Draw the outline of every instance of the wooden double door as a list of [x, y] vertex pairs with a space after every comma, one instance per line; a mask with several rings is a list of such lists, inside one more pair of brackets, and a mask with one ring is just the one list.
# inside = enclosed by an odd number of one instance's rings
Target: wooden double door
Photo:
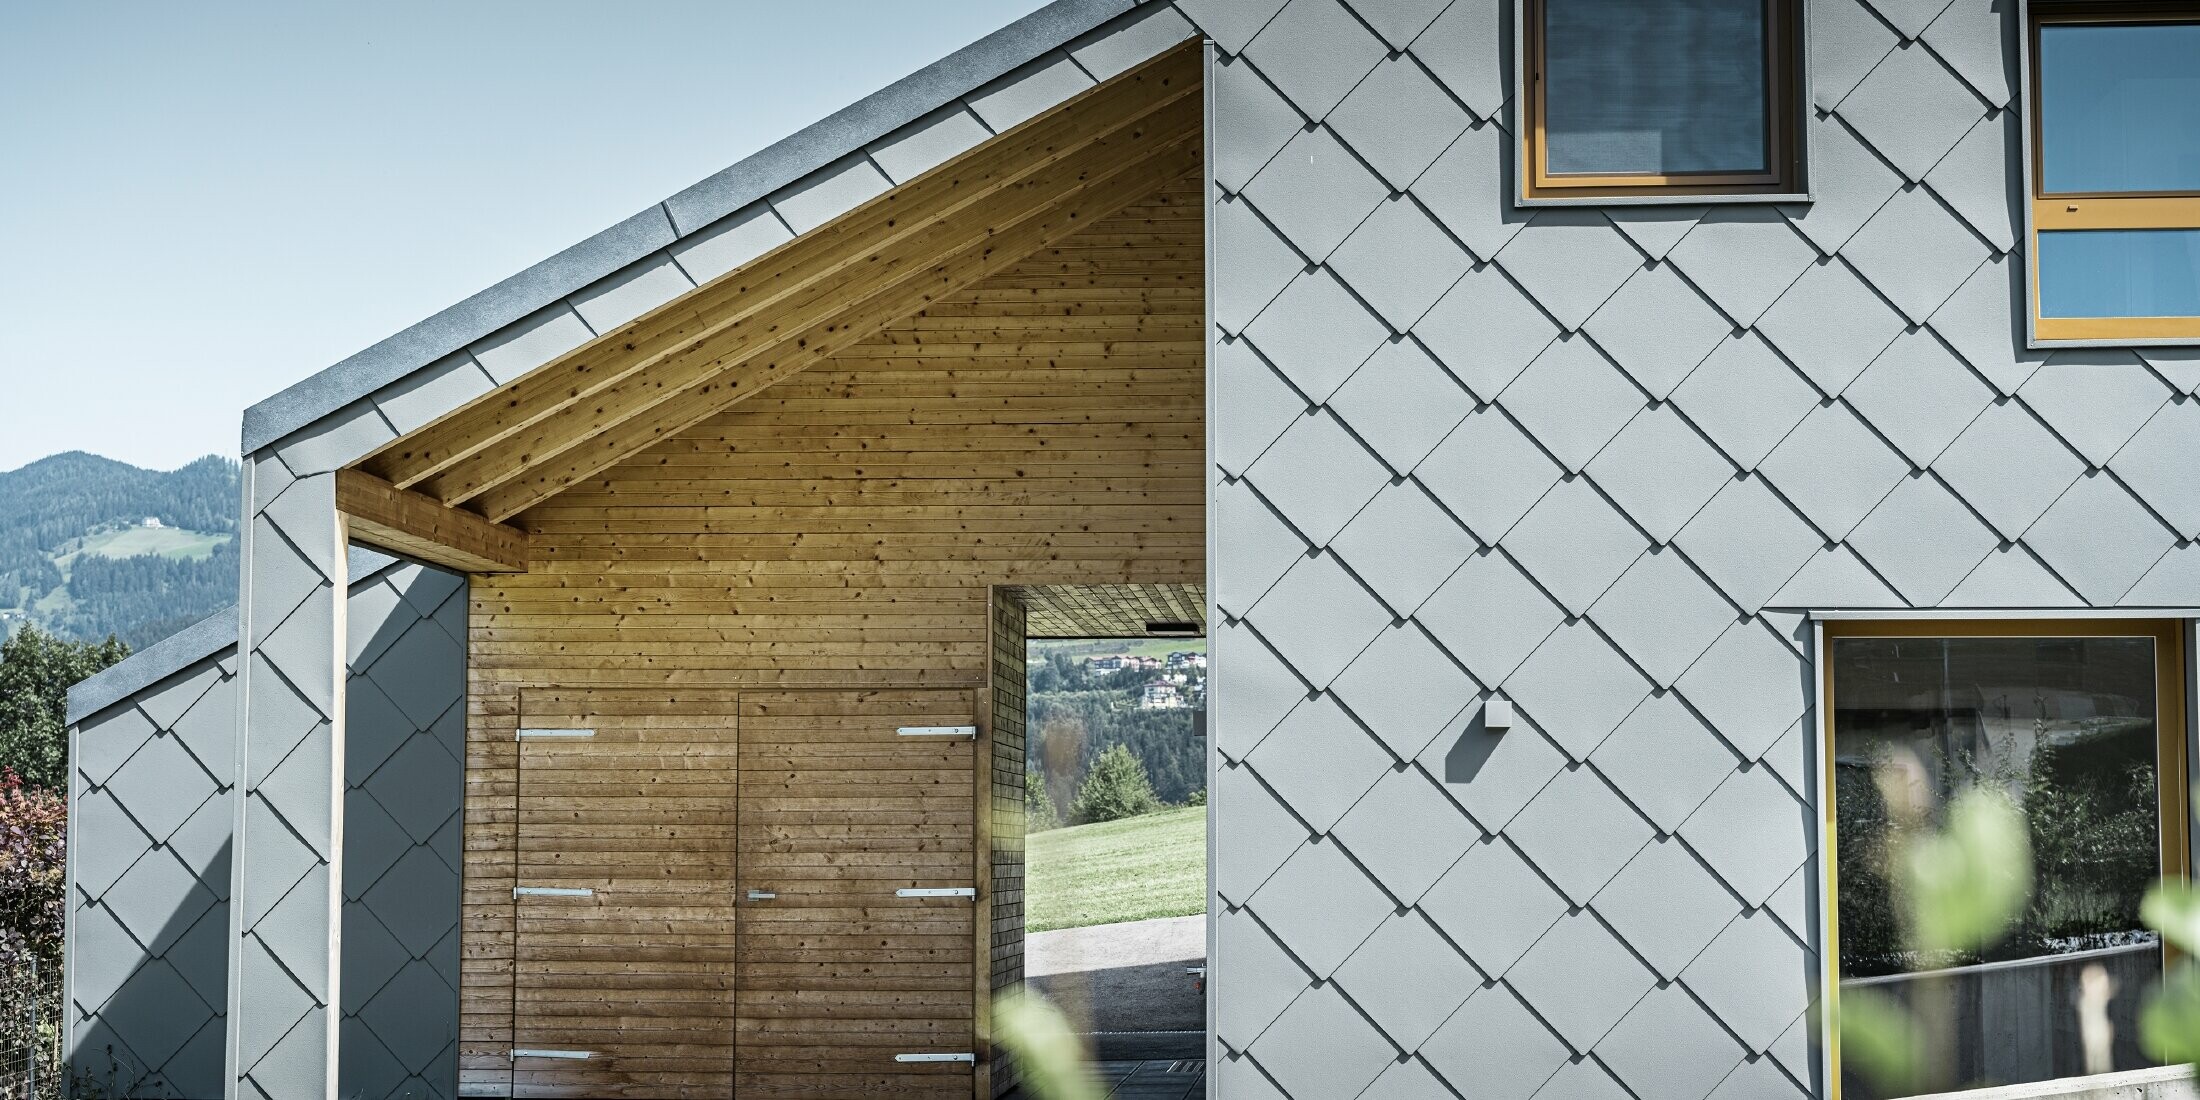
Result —
[[972, 1053], [978, 899], [899, 895], [898, 890], [977, 888], [975, 739], [905, 729], [975, 726], [973, 691], [939, 689], [750, 691], [599, 688], [524, 691], [518, 752], [513, 1097], [969, 1097], [973, 1067], [958, 1061], [897, 1061], [897, 1056]]

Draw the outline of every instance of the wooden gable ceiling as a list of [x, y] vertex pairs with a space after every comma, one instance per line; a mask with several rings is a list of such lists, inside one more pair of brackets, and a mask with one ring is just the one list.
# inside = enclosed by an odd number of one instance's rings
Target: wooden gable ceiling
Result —
[[657, 442], [682, 431], [1052, 245], [1198, 169], [1202, 110], [1198, 48], [1188, 44], [1113, 78], [752, 261], [397, 439], [356, 464], [360, 471], [449, 507], [501, 523]]

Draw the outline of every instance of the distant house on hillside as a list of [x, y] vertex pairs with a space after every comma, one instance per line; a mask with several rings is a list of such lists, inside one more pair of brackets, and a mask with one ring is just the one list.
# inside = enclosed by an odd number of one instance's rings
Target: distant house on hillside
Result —
[[1164, 682], [1156, 682], [1146, 685], [1141, 702], [1141, 709], [1175, 709], [1180, 708], [1185, 704], [1176, 685]]
[[148, 516], [142, 520], [140, 526], [144, 529], [160, 529], [165, 526], [161, 520], [157, 517]]

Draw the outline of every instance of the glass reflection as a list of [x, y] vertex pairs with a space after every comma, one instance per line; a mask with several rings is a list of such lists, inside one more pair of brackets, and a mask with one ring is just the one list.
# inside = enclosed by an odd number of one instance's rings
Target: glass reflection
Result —
[[[2089, 1072], [2076, 1003], [2095, 966], [2114, 984], [2106, 1013], [2114, 1026], [2113, 1069], [2148, 1066], [2137, 1045], [2136, 1008], [2163, 966], [2159, 941], [2139, 920], [2140, 899], [2159, 872], [2160, 849], [2154, 646], [2152, 638], [1840, 638], [1833, 642], [1837, 935], [1843, 988], [1862, 986], [1942, 1013], [1949, 1041], [1933, 1049], [1945, 1085], [1968, 1087], [2034, 1082]], [[1938, 827], [1938, 816], [1958, 791], [1991, 784], [2016, 803], [2027, 825], [2035, 861], [2035, 888], [2030, 906], [2002, 940], [1978, 952], [1927, 958], [1905, 942], [1886, 862], [1909, 828]], [[1906, 825], [1884, 796], [1890, 780], [1925, 796], [1925, 820]], [[1853, 1100], [1875, 1098], [1869, 1082], [1844, 1073], [1843, 1094]]]
[[1545, 6], [1545, 140], [1550, 174], [1659, 174], [1767, 171], [1768, 151], [1765, 58], [1766, 0], [1548, 0]]
[[2040, 27], [2039, 66], [2042, 186], [2046, 193], [2150, 192], [2200, 190], [2200, 24], [2048, 24]]
[[2045, 230], [2038, 234], [2040, 311], [2042, 317], [2200, 317], [2200, 229]]

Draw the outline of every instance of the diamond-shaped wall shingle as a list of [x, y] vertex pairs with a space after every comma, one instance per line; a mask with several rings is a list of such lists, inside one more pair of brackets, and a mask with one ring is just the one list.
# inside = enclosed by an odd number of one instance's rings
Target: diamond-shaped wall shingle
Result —
[[1577, 336], [1552, 343], [1496, 399], [1570, 470], [1579, 471], [1646, 404], [1642, 392], [1590, 340]]
[[1422, 1047], [1422, 1056], [1460, 1094], [1495, 1100], [1529, 1100], [1568, 1059], [1567, 1046], [1530, 1012], [1509, 987], [1499, 984], [1478, 990]]
[[[1384, 199], [1388, 189], [1327, 129], [1318, 127], [1299, 133], [1248, 183], [1242, 193], [1284, 237], [1312, 262], [1322, 263]], [[1335, 0], [1300, 0], [1332, 4]]]
[[1742, 469], [1752, 469], [1816, 406], [1820, 396], [1807, 380], [1787, 365], [1770, 345], [1754, 332], [1724, 342], [1673, 392], [1674, 403]]
[[1313, 546], [1325, 546], [1388, 481], [1389, 472], [1332, 413], [1322, 411], [1296, 419], [1247, 471], [1245, 477]]
[[1649, 545], [1632, 524], [1585, 478], [1573, 478], [1554, 487], [1506, 534], [1503, 545], [1529, 574], [1573, 614], [1583, 613]]
[[1656, 982], [1656, 976], [1591, 912], [1581, 911], [1561, 919], [1512, 969], [1506, 981], [1574, 1050], [1584, 1052], [1592, 1048]]
[[1504, 390], [1559, 334], [1558, 326], [1494, 264], [1468, 271], [1415, 327], [1415, 334], [1453, 374], [1486, 402]]
[[1445, 513], [1418, 483], [1407, 481], [1384, 488], [1332, 541], [1332, 546], [1400, 617], [1410, 615], [1478, 548], [1470, 535]]
[[1668, 257], [1737, 324], [1751, 326], [1816, 257], [1815, 249], [1775, 211], [1764, 207], [1739, 204], [1719, 207], [1703, 217], [1671, 251]]
[[1669, 404], [1660, 404], [1637, 415], [1590, 463], [1586, 472], [1656, 543], [1670, 542], [1683, 526], [1732, 479], [1737, 470], [1705, 436]]
[[1584, 325], [1597, 344], [1654, 398], [1663, 399], [1732, 332], [1730, 323], [1668, 263], [1638, 270]]
[[1741, 910], [1742, 906], [1679, 839], [1663, 839], [1645, 846], [1598, 894], [1591, 905], [1664, 979], [1676, 978]]
[[1329, 977], [1395, 908], [1389, 897], [1334, 843], [1314, 843], [1300, 847], [1250, 898], [1247, 905], [1293, 955], [1319, 977]]
[[[1514, 200], [1510, 4], [1341, 1], [1363, 25], [1392, 52], [1339, 64], [1364, 75], [1321, 123], [1393, 194], [1349, 183], [1328, 207], [1270, 219], [1320, 248], [1319, 225], [1349, 225], [1385, 247], [1326, 259], [1335, 313], [1314, 318], [1310, 296], [1259, 346], [1337, 344], [1336, 330], [1370, 334], [1311, 387], [1394, 478], [1329, 547], [1392, 616], [1334, 681], [1338, 701], [1398, 760], [1332, 826], [1353, 863], [1488, 977], [1447, 1020], [1395, 1028], [1399, 1053], [1369, 1094], [1657, 1100], [1791, 1100], [1815, 1077], [1806, 1018], [1817, 821], [1807, 615], [1825, 608], [2182, 604], [2200, 598], [2200, 558], [2177, 541], [2200, 533], [2200, 497], [2182, 492], [2187, 412], [2169, 398], [2200, 386], [2200, 356], [2141, 348], [2046, 352], [2025, 348], [2016, 99], [2009, 66], [2019, 44], [2010, 5], [1976, 0], [1812, 0], [1808, 203], [1522, 208]], [[1665, 981], [1613, 1024], [1567, 999], [1619, 994], [1519, 961], [1556, 923], [1595, 928]], [[1400, 235], [1436, 234], [1477, 260], [1422, 310], [1420, 248]], [[1290, 811], [1277, 807], [1280, 841], [1218, 840], [1218, 877], [1239, 843], [1260, 863], [1307, 844]], [[1249, 125], [1242, 159], [1275, 173], [1281, 127]], [[1512, 729], [1495, 734], [1482, 723], [1490, 698], [1518, 704]], [[1241, 154], [1218, 116], [1216, 162]], [[1255, 51], [1242, 60], [1266, 84], [1284, 84]], [[1215, 266], [1216, 301], [1230, 299], [1233, 264]], [[1248, 752], [1218, 716], [1218, 749]], [[1237, 19], [1257, 26], [1275, 6], [1253, 3]], [[1367, 1011], [1370, 996], [1343, 979], [1343, 997]], [[1436, 365], [1477, 402], [1465, 412]], [[1249, 625], [1277, 643], [1264, 605]], [[1252, 297], [1274, 273], [1249, 266]], [[1245, 557], [1249, 584], [1271, 567]], [[1380, 205], [1393, 225], [1359, 223]]]
[[1987, 110], [1983, 101], [1921, 43], [1907, 43], [1889, 53], [1840, 104], [1837, 112], [1910, 180], [1921, 180]]
[[[1408, 766], [1388, 772], [1333, 828], [1334, 835], [1401, 904], [1415, 904], [1475, 840], [1478, 833], [1471, 821], [1451, 804], [1419, 768]], [[1412, 1047], [1401, 1038], [1401, 1045]]]
[[1598, 212], [1575, 207], [1540, 210], [1496, 255], [1496, 261], [1569, 331], [1577, 328], [1643, 264], [1641, 253]]
[[1316, 270], [1293, 280], [1244, 331], [1263, 356], [1314, 402], [1324, 402], [1386, 340], [1385, 326], [1364, 308], [1329, 270]]
[[1615, 583], [1600, 596], [1588, 615], [1659, 685], [1670, 685], [1736, 618], [1735, 608], [1676, 551], [1669, 548], [1640, 556]]
[[1479, 685], [1430, 639], [1419, 624], [1408, 622], [1383, 632], [1330, 687], [1350, 710], [1400, 759], [1413, 759], [1475, 696]]
[[1368, 445], [1398, 475], [1409, 473], [1475, 406], [1474, 398], [1414, 340], [1399, 340], [1383, 344], [1329, 399], [1330, 408], [1345, 422], [1368, 425], [1359, 432]]
[[[1382, 62], [1346, 97], [1326, 121], [1396, 190], [1406, 189], [1473, 121], [1411, 55]], [[1377, 11], [1396, 11], [1397, 4], [1370, 5]]]
[[1654, 835], [1651, 826], [1623, 800], [1593, 768], [1577, 767], [1560, 772], [1504, 829], [1533, 864], [1555, 883], [1577, 905], [1584, 904]]
[[1481, 976], [1467, 960], [1451, 947], [1420, 912], [1413, 911], [1391, 917], [1337, 971], [1336, 980], [1401, 1050], [1416, 1050], [1481, 982]]

